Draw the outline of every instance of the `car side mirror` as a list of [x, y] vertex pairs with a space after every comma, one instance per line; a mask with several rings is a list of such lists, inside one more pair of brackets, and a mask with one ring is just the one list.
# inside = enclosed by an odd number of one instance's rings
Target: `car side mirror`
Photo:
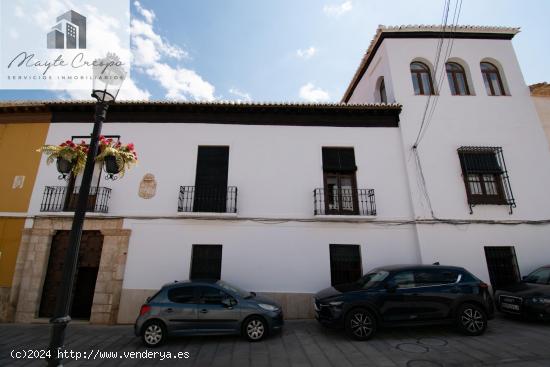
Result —
[[229, 308], [233, 307], [236, 303], [236, 301], [234, 299], [230, 298], [226, 298], [222, 300], [222, 305], [227, 308]]
[[393, 281], [387, 281], [384, 286], [388, 293], [392, 293], [395, 292], [398, 287], [396, 283]]

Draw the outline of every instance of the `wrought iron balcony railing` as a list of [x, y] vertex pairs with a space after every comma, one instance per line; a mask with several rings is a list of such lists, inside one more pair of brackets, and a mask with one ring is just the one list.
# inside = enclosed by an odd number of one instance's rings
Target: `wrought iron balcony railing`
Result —
[[227, 213], [237, 213], [237, 187], [231, 186], [227, 187], [211, 186], [181, 186], [178, 201], [178, 212], [204, 212]]
[[[46, 186], [44, 192], [40, 208], [40, 211], [45, 212], [75, 211], [80, 186], [75, 186], [73, 190], [69, 192], [68, 188], [64, 186]], [[111, 188], [101, 187], [91, 187], [88, 199], [87, 212], [108, 213], [108, 205], [111, 192]]]
[[314, 215], [355, 215], [372, 216], [376, 215], [376, 207], [374, 189], [354, 189], [334, 188], [329, 190], [317, 187], [314, 191]]

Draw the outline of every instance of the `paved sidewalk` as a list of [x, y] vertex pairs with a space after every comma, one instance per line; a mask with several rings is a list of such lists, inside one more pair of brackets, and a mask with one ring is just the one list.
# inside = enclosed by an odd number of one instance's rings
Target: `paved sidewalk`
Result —
[[[67, 366], [186, 366], [209, 367], [224, 366], [321, 367], [325, 366], [414, 367], [463, 366], [550, 367], [550, 325], [524, 322], [503, 318], [492, 320], [487, 333], [480, 337], [465, 337], [446, 327], [403, 328], [380, 331], [373, 340], [366, 342], [351, 341], [341, 332], [324, 329], [313, 320], [288, 321], [283, 332], [258, 343], [250, 343], [238, 337], [186, 337], [169, 340], [164, 347], [148, 351], [169, 353], [188, 352], [190, 358], [160, 360], [159, 355], [155, 358], [129, 359], [121, 355], [122, 351], [145, 352], [139, 339], [134, 337], [131, 326], [95, 326], [73, 323], [68, 330], [67, 348], [76, 352], [115, 351], [119, 353], [116, 359], [79, 360], [65, 361]], [[0, 324], [0, 366], [45, 366], [43, 361], [24, 359], [11, 359], [10, 354], [14, 348], [18, 350], [45, 348], [49, 337], [49, 325]]]

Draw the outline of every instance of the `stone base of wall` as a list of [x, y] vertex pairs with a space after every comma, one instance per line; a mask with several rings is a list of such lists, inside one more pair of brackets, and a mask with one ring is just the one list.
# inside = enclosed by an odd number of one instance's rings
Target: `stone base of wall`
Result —
[[117, 323], [122, 324], [133, 324], [138, 316], [141, 305], [143, 305], [148, 297], [153, 295], [159, 290], [137, 289], [122, 289], [118, 316]]
[[314, 318], [314, 307], [313, 309], [314, 294], [306, 293], [274, 293], [260, 292], [261, 295], [271, 298], [282, 306], [285, 319], [310, 319]]
[[[16, 305], [15, 316], [15, 322], [33, 322], [37, 320], [42, 293], [42, 289], [47, 270], [51, 244], [54, 234], [59, 230], [71, 230], [72, 218], [62, 217], [36, 217], [33, 223], [33, 227], [24, 230], [17, 260], [11, 297], [12, 303]], [[100, 230], [103, 236], [103, 244], [91, 313], [90, 323], [99, 324], [115, 324], [117, 319], [130, 234], [130, 230], [122, 228], [123, 220], [119, 218], [86, 218], [83, 230]]]
[[[281, 304], [284, 313], [285, 319], [309, 319], [314, 318], [313, 299], [314, 294], [304, 293], [285, 293], [257, 292], [262, 295], [268, 297]], [[141, 305], [146, 301], [147, 297], [151, 296], [159, 290], [141, 289], [123, 289], [122, 291], [117, 323], [122, 324], [133, 324], [138, 316]]]
[[15, 311], [15, 307], [11, 304], [10, 299], [11, 287], [0, 287], [0, 323], [13, 322]]

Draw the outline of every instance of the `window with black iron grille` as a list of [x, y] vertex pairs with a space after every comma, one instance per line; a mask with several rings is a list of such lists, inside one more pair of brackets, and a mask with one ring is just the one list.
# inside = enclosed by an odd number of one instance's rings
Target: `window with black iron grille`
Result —
[[221, 279], [222, 249], [222, 245], [193, 245], [192, 254], [192, 258], [190, 275], [190, 279]]
[[505, 286], [520, 282], [520, 274], [514, 246], [488, 246], [484, 248], [490, 279], [493, 289], [498, 289]]
[[471, 215], [473, 212], [473, 206], [482, 204], [509, 205], [511, 215], [516, 205], [512, 192], [508, 173], [506, 167], [501, 147], [460, 147], [458, 152]]
[[362, 275], [361, 257], [359, 245], [350, 245], [330, 244], [330, 255], [331, 277], [331, 284], [334, 285], [350, 283], [359, 279]]

